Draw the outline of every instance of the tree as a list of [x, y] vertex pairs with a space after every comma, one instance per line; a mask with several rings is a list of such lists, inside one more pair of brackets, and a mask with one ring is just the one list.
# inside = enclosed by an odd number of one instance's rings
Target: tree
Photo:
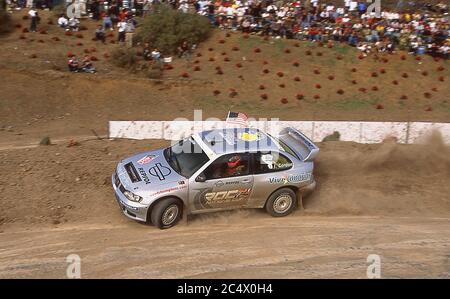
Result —
[[210, 22], [206, 17], [195, 14], [187, 13], [172, 9], [163, 5], [159, 5], [153, 12], [144, 18], [140, 27], [137, 32], [136, 41], [147, 42], [153, 47], [158, 49], [165, 54], [171, 54], [176, 53], [177, 48], [181, 45], [183, 41], [187, 41], [190, 45], [199, 43], [207, 39], [210, 35], [212, 30]]

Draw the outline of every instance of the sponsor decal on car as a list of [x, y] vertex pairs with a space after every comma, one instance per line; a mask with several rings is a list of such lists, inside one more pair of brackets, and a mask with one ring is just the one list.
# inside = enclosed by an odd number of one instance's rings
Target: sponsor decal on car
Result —
[[257, 141], [261, 139], [261, 134], [257, 133], [243, 132], [238, 135], [238, 137], [239, 139], [245, 141]]
[[155, 155], [147, 155], [143, 157], [139, 160], [136, 162], [140, 165], [144, 165], [154, 160], [157, 156]]
[[225, 191], [214, 192], [210, 192], [205, 194], [205, 199], [207, 204], [222, 203], [229, 202], [240, 201], [244, 200], [248, 198], [251, 192], [251, 188], [246, 188], [248, 189], [240, 189]]
[[142, 167], [139, 167], [138, 169], [141, 176], [145, 183], [148, 184], [150, 183], [150, 180], [145, 171]]
[[302, 173], [300, 174], [290, 175], [282, 177], [279, 177], [269, 178], [269, 183], [274, 184], [279, 184], [296, 183], [305, 181], [309, 181], [311, 178], [311, 173]]
[[219, 180], [220, 181], [218, 181], [213, 185], [216, 187], [220, 187], [224, 185], [224, 182]]
[[150, 195], [153, 196], [154, 196], [166, 193], [173, 192], [179, 190], [185, 189], [188, 187], [185, 185], [181, 186], [178, 186], [166, 189], [161, 190], [156, 192]]
[[156, 165], [150, 168], [149, 171], [150, 175], [157, 177], [160, 181], [165, 180], [165, 179], [171, 172], [170, 168], [164, 166], [163, 167], [161, 163], [156, 163]]
[[239, 184], [241, 182], [239, 181], [227, 181], [226, 184], [227, 185]]

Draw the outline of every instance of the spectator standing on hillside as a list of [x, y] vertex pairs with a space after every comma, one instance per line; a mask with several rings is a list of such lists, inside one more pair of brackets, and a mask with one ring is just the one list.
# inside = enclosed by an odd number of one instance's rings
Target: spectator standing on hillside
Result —
[[37, 26], [39, 22], [40, 18], [37, 11], [33, 8], [31, 8], [28, 13], [29, 17], [31, 18], [30, 29], [31, 32], [36, 32], [37, 30]]
[[111, 29], [109, 30], [113, 30], [113, 24], [111, 18], [108, 14], [105, 14], [103, 17], [103, 28], [106, 30]]
[[188, 4], [187, 0], [180, 0], [179, 8], [178, 9], [182, 11], [184, 13], [188, 13], [189, 8], [189, 4]]
[[152, 4], [150, 0], [144, 0], [143, 7], [143, 17], [146, 17], [149, 13], [151, 9]]
[[366, 3], [362, 1], [361, 0], [358, 4], [358, 8], [359, 16], [360, 16], [366, 12]]
[[121, 42], [125, 42], [125, 31], [126, 33], [127, 22], [125, 20], [121, 20], [117, 25], [118, 29], [118, 41]]
[[105, 35], [105, 31], [102, 25], [98, 25], [97, 29], [95, 31], [95, 39], [98, 40], [102, 41], [103, 45], [105, 42], [106, 37]]
[[95, 20], [99, 20], [100, 16], [100, 4], [98, 0], [94, 0], [90, 2], [90, 10], [92, 14], [92, 18]]
[[135, 27], [132, 19], [128, 19], [126, 23], [125, 30], [125, 40], [126, 46], [131, 48], [133, 45], [133, 38]]

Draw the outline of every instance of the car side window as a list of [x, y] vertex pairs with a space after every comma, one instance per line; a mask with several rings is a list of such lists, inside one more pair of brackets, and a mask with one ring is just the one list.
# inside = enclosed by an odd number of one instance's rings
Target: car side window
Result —
[[228, 154], [218, 158], [210, 165], [208, 167], [204, 172], [207, 180], [239, 176], [248, 175], [250, 171], [250, 155], [247, 153], [236, 153], [232, 154]]
[[255, 154], [255, 163], [254, 167], [255, 171], [255, 174], [274, 172], [279, 171], [291, 169], [293, 164], [291, 160], [282, 154], [278, 152], [259, 152]]

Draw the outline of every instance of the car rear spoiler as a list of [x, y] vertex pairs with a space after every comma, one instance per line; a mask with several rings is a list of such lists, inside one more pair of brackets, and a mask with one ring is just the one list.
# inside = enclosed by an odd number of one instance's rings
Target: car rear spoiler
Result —
[[317, 156], [319, 152], [319, 148], [307, 137], [299, 131], [291, 127], [286, 127], [281, 130], [278, 137], [284, 143], [291, 149], [293, 150], [298, 157], [302, 160], [306, 162], [313, 161], [316, 156]]

